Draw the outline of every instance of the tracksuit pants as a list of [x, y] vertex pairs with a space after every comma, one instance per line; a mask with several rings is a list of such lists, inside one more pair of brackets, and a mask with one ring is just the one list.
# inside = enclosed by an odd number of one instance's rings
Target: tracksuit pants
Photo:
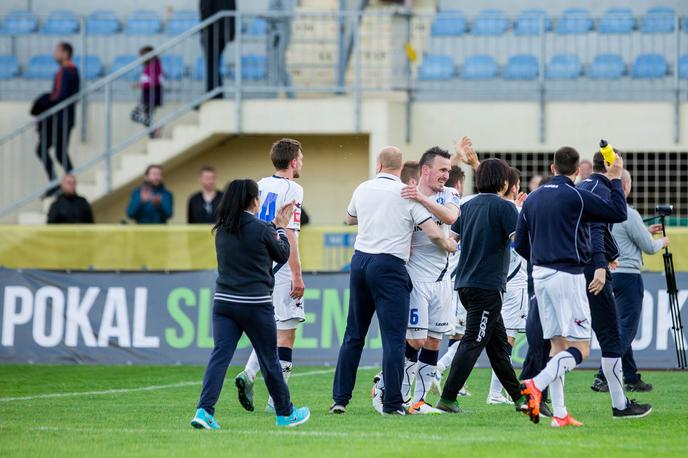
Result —
[[[619, 329], [619, 322], [612, 284], [612, 278], [610, 273], [607, 269], [605, 285], [603, 289], [599, 294], [595, 295], [589, 292], [587, 294], [591, 312], [591, 324], [600, 345], [602, 357], [611, 358], [621, 358], [623, 354]], [[593, 278], [595, 269], [591, 266], [586, 266], [585, 270], [586, 284], [589, 285]]]

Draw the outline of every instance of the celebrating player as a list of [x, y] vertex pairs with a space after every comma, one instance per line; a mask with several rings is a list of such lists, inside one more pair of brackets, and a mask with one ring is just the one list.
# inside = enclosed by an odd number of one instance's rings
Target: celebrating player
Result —
[[[298, 324], [305, 321], [303, 302], [304, 286], [298, 248], [298, 236], [300, 228], [301, 207], [303, 200], [303, 188], [292, 180], [300, 177], [303, 164], [303, 155], [300, 142], [292, 139], [284, 138], [274, 143], [271, 148], [270, 157], [276, 171], [272, 176], [261, 179], [258, 183], [260, 191], [260, 209], [258, 215], [261, 220], [272, 221], [276, 210], [291, 201], [295, 202], [293, 215], [285, 230], [290, 247], [290, 255], [287, 263], [275, 263], [273, 267], [275, 282], [273, 300], [277, 330], [277, 341], [279, 358], [285, 382], [287, 383], [292, 370], [292, 351]], [[260, 367], [256, 352], [252, 351], [244, 371], [238, 374], [235, 380], [241, 405], [248, 411], [253, 411], [253, 384]], [[266, 410], [270, 412], [274, 411], [273, 399], [269, 398]]]

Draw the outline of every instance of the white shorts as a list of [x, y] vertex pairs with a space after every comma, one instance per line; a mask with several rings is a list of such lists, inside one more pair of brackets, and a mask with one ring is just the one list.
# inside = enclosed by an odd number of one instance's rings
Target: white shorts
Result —
[[558, 336], [571, 340], [590, 340], [592, 336], [590, 308], [586, 292], [586, 280], [584, 274], [572, 274], [543, 267], [535, 266], [533, 270], [533, 277], [539, 312], [543, 330], [543, 339], [549, 339]]
[[502, 311], [501, 313], [506, 330], [507, 335], [511, 337], [516, 337], [517, 333], [521, 332], [525, 332], [525, 326], [528, 308], [528, 297], [527, 288], [510, 289], [509, 288], [503, 296]]
[[303, 299], [295, 300], [290, 297], [292, 286], [291, 282], [287, 283], [275, 284], [272, 297], [273, 302], [277, 329], [284, 330], [296, 329], [297, 325], [305, 320], [305, 316], [303, 304]]
[[452, 293], [452, 307], [454, 316], [453, 323], [453, 329], [449, 330], [448, 334], [453, 335], [461, 335], [465, 334], [466, 328], [466, 324], [467, 312], [460, 300], [458, 290], [454, 290]]
[[407, 339], [422, 339], [428, 336], [440, 339], [450, 329], [451, 315], [452, 310], [451, 301], [452, 283], [449, 279], [445, 281], [435, 282], [419, 282], [413, 283], [413, 288], [410, 296], [409, 319], [407, 329]]

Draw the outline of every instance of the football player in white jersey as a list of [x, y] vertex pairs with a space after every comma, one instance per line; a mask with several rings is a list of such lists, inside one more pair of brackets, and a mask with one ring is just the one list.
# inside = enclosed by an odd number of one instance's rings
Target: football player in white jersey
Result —
[[[410, 258], [407, 264], [407, 269], [413, 285], [410, 299], [409, 318], [407, 330], [407, 344], [402, 393], [404, 400], [410, 401], [409, 414], [442, 413], [424, 401], [429, 390], [434, 377], [442, 336], [449, 331], [452, 319], [451, 294], [452, 289], [447, 252], [436, 247], [423, 231], [417, 228], [412, 237]], [[449, 152], [438, 147], [433, 147], [424, 153], [419, 161], [420, 175], [418, 186], [409, 185], [402, 192], [402, 197], [418, 201], [432, 214], [435, 222], [448, 233], [450, 225], [459, 217], [459, 193], [454, 189], [443, 186], [448, 179], [451, 166]], [[376, 399], [376, 391], [373, 387], [373, 403], [377, 410], [380, 399]], [[411, 400], [411, 387], [416, 377], [415, 389]], [[382, 386], [383, 382], [379, 379], [378, 383]]]
[[[527, 274], [527, 262], [514, 250], [512, 241], [511, 254], [506, 287], [506, 291], [504, 295], [501, 315], [506, 329], [507, 339], [513, 350], [517, 333], [524, 333], [528, 307]], [[515, 203], [519, 212], [526, 195], [520, 191], [520, 171], [512, 166], [507, 191], [503, 197]], [[487, 399], [487, 404], [514, 404], [502, 392], [503, 387], [493, 370], [490, 387]]]
[[[294, 201], [294, 212], [286, 231], [290, 246], [290, 254], [287, 264], [273, 264], [275, 283], [272, 297], [275, 313], [278, 352], [285, 382], [287, 382], [292, 370], [292, 352], [298, 324], [306, 320], [303, 305], [304, 286], [298, 248], [298, 237], [300, 228], [301, 208], [303, 200], [303, 187], [292, 180], [300, 177], [303, 164], [303, 155], [300, 142], [284, 137], [272, 145], [270, 157], [276, 171], [272, 176], [261, 179], [258, 183], [260, 195], [260, 209], [257, 216], [264, 221], [273, 221], [277, 209], [290, 202]], [[260, 367], [254, 350], [250, 356], [245, 368], [235, 379], [241, 405], [248, 411], [253, 411], [253, 384]], [[266, 410], [273, 411], [274, 407], [270, 397]]]

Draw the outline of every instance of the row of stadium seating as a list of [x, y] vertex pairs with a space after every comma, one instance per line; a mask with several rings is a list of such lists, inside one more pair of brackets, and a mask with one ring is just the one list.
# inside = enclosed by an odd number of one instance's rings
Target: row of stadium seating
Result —
[[[12, 11], [7, 14], [0, 23], [0, 34], [4, 35], [17, 36], [39, 33], [45, 35], [67, 35], [80, 33], [80, 20], [75, 11], [63, 10], [57, 10], [50, 13], [41, 25], [37, 16], [28, 11]], [[106, 10], [99, 10], [88, 15], [85, 20], [85, 32], [90, 35], [112, 35], [122, 32], [127, 35], [136, 36], [154, 35], [163, 33], [163, 20], [152, 10], [138, 10], [129, 15], [122, 24], [114, 11]], [[199, 23], [199, 17], [197, 12], [192, 10], [180, 10], [174, 12], [164, 27], [164, 33], [171, 36], [178, 35]], [[260, 18], [253, 18], [241, 28], [246, 35], [260, 36], [267, 34], [267, 22]]]
[[[431, 36], [460, 36], [468, 33], [479, 36], [499, 36], [512, 30], [515, 35], [539, 35], [543, 29], [562, 35], [583, 34], [594, 31], [603, 34], [628, 34], [635, 30], [649, 34], [674, 32], [676, 15], [674, 9], [666, 7], [655, 7], [647, 10], [644, 16], [637, 20], [631, 8], [609, 8], [597, 22], [588, 10], [581, 8], [568, 8], [555, 20], [543, 9], [528, 9], [521, 12], [513, 22], [504, 11], [493, 9], [482, 10], [470, 24], [462, 12], [458, 10], [439, 10], [431, 25]], [[688, 17], [683, 17], [682, 28], [684, 32], [688, 32]]]
[[[552, 57], [545, 70], [545, 78], [556, 80], [571, 80], [584, 76], [597, 80], [613, 80], [628, 76], [637, 79], [663, 78], [669, 74], [669, 66], [663, 54], [640, 54], [629, 69], [619, 54], [601, 54], [596, 56], [586, 68], [576, 54], [557, 54]], [[424, 56], [417, 78], [422, 81], [445, 81], [459, 77], [465, 80], [487, 80], [499, 77], [508, 80], [535, 80], [540, 76], [539, 59], [535, 55], [523, 54], [510, 57], [501, 72], [494, 57], [487, 55], [467, 56], [459, 73], [451, 56], [429, 54]], [[680, 56], [678, 74], [681, 79], [688, 79], [688, 54]]]
[[[20, 77], [30, 80], [48, 80], [53, 78], [58, 68], [52, 55], [39, 55], [31, 57], [25, 71], [21, 73], [19, 62], [15, 56], [7, 55], [0, 55], [0, 81]], [[187, 68], [181, 55], [164, 55], [161, 59], [162, 66], [165, 78], [171, 81], [178, 81], [190, 76], [192, 80], [203, 80], [205, 76], [205, 64], [203, 55], [198, 57], [191, 69]], [[265, 80], [267, 72], [267, 56], [250, 54], [243, 55], [241, 60], [242, 70], [242, 80]], [[86, 64], [86, 79], [92, 79], [103, 76], [106, 70], [98, 56], [88, 55], [84, 57], [75, 56], [74, 61], [79, 68]], [[137, 57], [133, 55], [122, 55], [116, 57], [109, 69], [109, 73], [114, 72], [133, 62]], [[138, 80], [141, 70], [140, 68], [127, 74], [125, 80], [134, 81]], [[224, 75], [233, 76], [233, 72], [227, 66], [222, 65]]]

